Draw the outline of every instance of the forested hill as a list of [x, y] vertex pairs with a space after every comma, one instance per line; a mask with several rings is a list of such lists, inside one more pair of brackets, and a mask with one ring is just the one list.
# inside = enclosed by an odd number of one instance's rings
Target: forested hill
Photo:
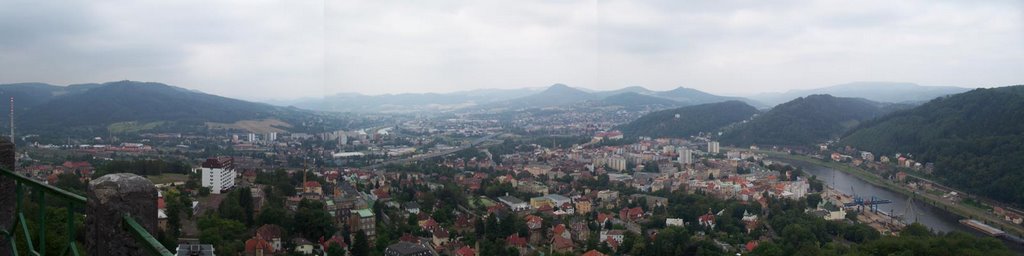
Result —
[[1024, 206], [1024, 170], [1024, 85], [990, 89], [977, 89], [964, 93], [936, 99], [913, 109], [898, 112], [888, 116], [867, 122], [851, 132], [841, 141], [845, 144], [879, 154], [910, 153], [920, 162], [932, 162], [936, 164], [935, 175], [946, 183], [970, 192], [980, 193], [988, 197]]
[[634, 121], [616, 128], [629, 136], [672, 137], [687, 137], [702, 132], [714, 131], [731, 124], [745, 120], [758, 113], [758, 109], [739, 101], [728, 101], [724, 102], [704, 104], [654, 112], [646, 115]]
[[42, 84], [24, 84], [0, 85], [1, 94], [14, 96], [18, 110], [16, 119], [18, 127], [26, 131], [47, 132], [88, 127], [104, 129], [110, 124], [120, 122], [152, 122], [167, 121], [201, 126], [205, 122], [218, 122], [229, 123], [241, 120], [268, 118], [287, 118], [305, 112], [300, 110], [222, 97], [158, 83], [126, 81], [99, 84], [87, 84], [64, 86], [57, 86]]
[[777, 106], [766, 113], [755, 118], [751, 121], [735, 127], [725, 132], [720, 139], [725, 143], [735, 145], [766, 144], [771, 145], [807, 145], [838, 137], [861, 122], [877, 117], [898, 109], [898, 105], [874, 102], [864, 99], [835, 97], [828, 95], [812, 95], [806, 97], [802, 97]]

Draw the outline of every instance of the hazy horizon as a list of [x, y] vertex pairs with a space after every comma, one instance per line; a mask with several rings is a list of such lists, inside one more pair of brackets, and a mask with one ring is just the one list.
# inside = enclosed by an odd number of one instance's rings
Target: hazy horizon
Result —
[[891, 1], [741, 2], [688, 3], [678, 2], [578, 1], [526, 3], [466, 2], [450, 1], [423, 3], [368, 1], [266, 2], [150, 1], [119, 3], [76, 1], [59, 3], [10, 1], [0, 4], [0, 66], [0, 83], [41, 82], [60, 85], [127, 80], [159, 82], [223, 96], [257, 101], [299, 99], [353, 92], [369, 95], [547, 87], [556, 83], [595, 90], [612, 90], [635, 85], [662, 91], [682, 86], [724, 96], [748, 96], [760, 93], [818, 88], [858, 81], [895, 81], [937, 86], [990, 87], [1024, 83], [1018, 63], [1024, 56], [1024, 3], [1017, 1], [959, 2]]

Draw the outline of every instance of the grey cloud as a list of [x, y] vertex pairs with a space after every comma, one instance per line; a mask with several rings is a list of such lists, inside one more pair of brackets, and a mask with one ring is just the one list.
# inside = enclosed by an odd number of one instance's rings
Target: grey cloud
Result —
[[319, 96], [341, 92], [386, 93], [466, 90], [478, 88], [536, 87], [557, 83], [600, 89], [637, 85], [666, 90], [681, 85], [719, 93], [734, 94], [816, 87], [861, 80], [903, 81], [939, 85], [986, 86], [1020, 83], [1024, 76], [1017, 68], [1024, 57], [1024, 8], [1019, 1], [630, 1], [421, 1], [325, 1], [228, 2], [220, 1], [137, 1], [127, 2], [71, 1], [55, 3], [44, 1], [0, 1], [0, 67], [0, 83], [34, 81], [66, 84], [127, 79], [164, 82], [227, 96], [255, 99]]

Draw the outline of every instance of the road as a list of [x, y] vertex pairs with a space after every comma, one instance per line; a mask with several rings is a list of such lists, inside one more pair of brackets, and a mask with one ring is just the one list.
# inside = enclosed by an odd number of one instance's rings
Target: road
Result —
[[501, 134], [502, 133], [496, 133], [494, 134], [490, 134], [472, 141], [472, 142], [467, 145], [462, 146], [452, 149], [444, 151], [417, 155], [407, 158], [391, 160], [376, 164], [367, 166], [362, 168], [373, 170], [380, 167], [385, 166], [392, 164], [401, 164], [406, 163], [412, 161], [416, 161], [428, 159], [436, 157], [450, 154], [476, 146], [488, 141]]

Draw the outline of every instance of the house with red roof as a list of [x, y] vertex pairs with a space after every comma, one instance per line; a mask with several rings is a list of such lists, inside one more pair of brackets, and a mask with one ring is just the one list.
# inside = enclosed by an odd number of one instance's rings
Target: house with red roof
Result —
[[475, 250], [474, 250], [468, 246], [464, 246], [459, 249], [455, 251], [454, 255], [459, 256], [476, 256], [476, 254]]
[[249, 256], [255, 256], [274, 255], [276, 251], [266, 240], [261, 239], [257, 237], [253, 237], [245, 241], [244, 255]]
[[635, 208], [624, 208], [620, 210], [619, 214], [619, 218], [624, 221], [637, 221], [643, 218], [644, 212], [642, 208], [638, 207], [633, 207]]
[[523, 237], [520, 237], [517, 233], [513, 233], [513, 234], [506, 238], [506, 245], [512, 247], [514, 247], [522, 251], [527, 247], [527, 243], [528, 243], [527, 239]]
[[571, 252], [575, 246], [572, 240], [561, 236], [554, 236], [551, 242], [551, 250], [559, 252]]
[[283, 228], [277, 225], [271, 224], [266, 224], [259, 227], [255, 232], [255, 236], [264, 240], [271, 244], [273, 248], [277, 251], [282, 251], [282, 244]]
[[432, 234], [432, 239], [435, 246], [438, 247], [443, 246], [443, 245], [448, 243], [450, 238], [450, 234], [445, 230], [442, 228], [437, 228], [433, 229]]
[[543, 218], [535, 215], [529, 215], [525, 217], [528, 228], [532, 230], [539, 229], [542, 227]]
[[607, 255], [596, 250], [591, 250], [586, 252], [581, 256], [605, 256]]
[[598, 224], [602, 227], [604, 227], [608, 222], [609, 224], [614, 217], [612, 214], [598, 213], [596, 220]]
[[313, 193], [319, 195], [323, 195], [323, 192], [322, 187], [320, 183], [316, 181], [305, 181], [307, 182], [303, 183], [303, 187], [302, 191], [305, 193]]
[[618, 249], [621, 243], [619, 240], [612, 239], [608, 239], [604, 242], [606, 242], [610, 248], [616, 251], [618, 251]]
[[706, 214], [698, 217], [698, 223], [703, 226], [708, 227], [713, 229], [715, 225], [715, 215], [712, 214], [709, 209], [709, 212]]
[[759, 242], [756, 240], [752, 240], [745, 244], [744, 248], [745, 248], [747, 252], [751, 252], [756, 249], [759, 245]]
[[419, 221], [419, 226], [420, 226], [422, 230], [426, 230], [431, 231], [439, 227], [439, 224], [432, 218], [428, 218], [428, 219], [421, 221]]
[[552, 234], [555, 236], [560, 236], [567, 239], [572, 239], [571, 234], [565, 224], [559, 224], [552, 227]]
[[348, 248], [348, 245], [345, 243], [343, 238], [339, 236], [335, 235], [329, 239], [325, 241], [321, 242], [321, 246], [326, 250], [332, 246], [337, 246], [340, 248]]

